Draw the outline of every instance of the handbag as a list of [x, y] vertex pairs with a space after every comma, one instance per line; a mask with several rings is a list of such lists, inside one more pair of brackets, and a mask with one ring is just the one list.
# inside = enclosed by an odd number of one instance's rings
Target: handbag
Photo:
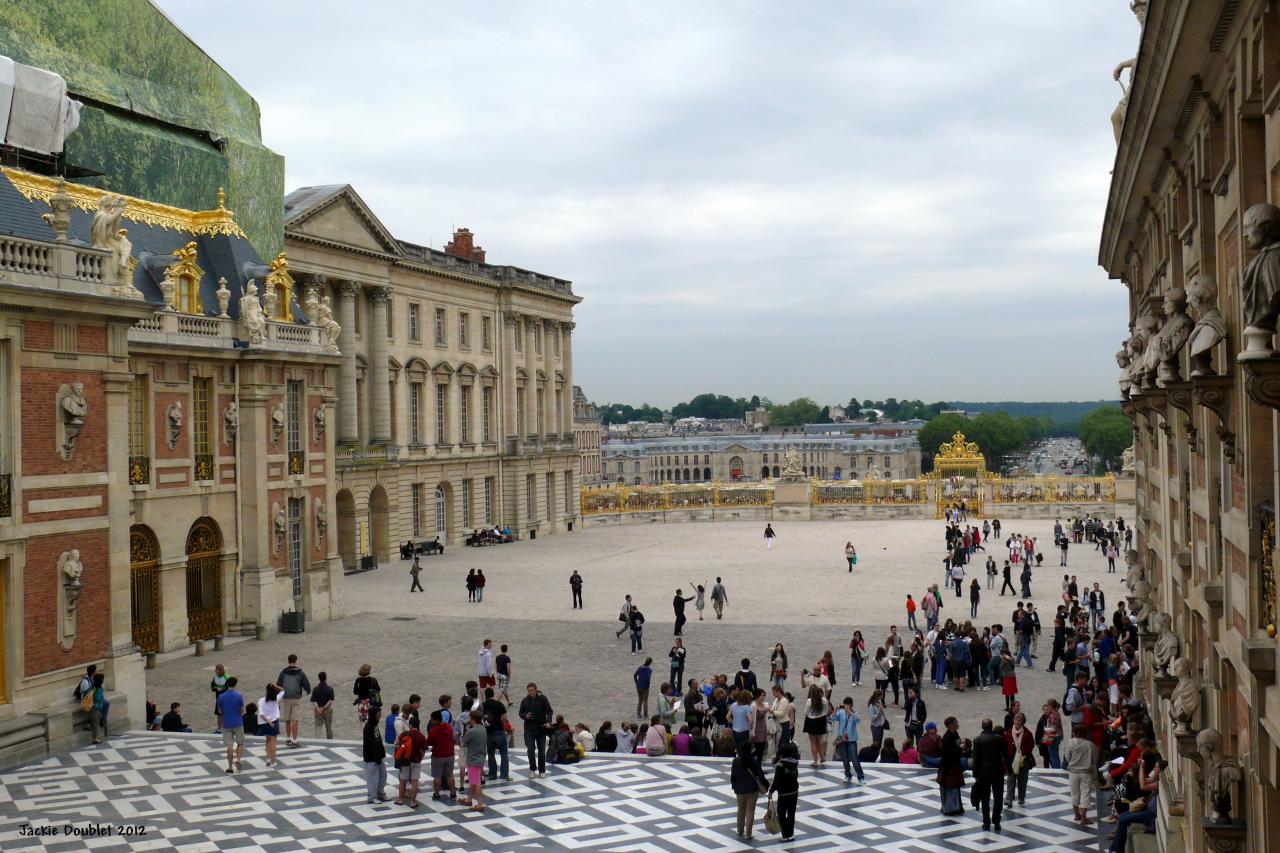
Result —
[[1020, 751], [1018, 751], [1012, 763], [1012, 775], [1019, 775], [1024, 762], [1025, 755]]
[[79, 704], [81, 711], [88, 712], [93, 708], [94, 700], [94, 690], [92, 689], [83, 693]]
[[766, 831], [772, 834], [779, 834], [781, 830], [781, 826], [776, 807], [772, 797], [770, 795], [764, 819], [764, 823]]

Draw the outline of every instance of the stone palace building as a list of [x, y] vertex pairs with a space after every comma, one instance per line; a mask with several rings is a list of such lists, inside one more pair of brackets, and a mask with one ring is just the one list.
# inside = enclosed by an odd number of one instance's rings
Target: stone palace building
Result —
[[1159, 783], [1158, 846], [1162, 851], [1280, 850], [1280, 688], [1277, 677], [1276, 507], [1280, 501], [1280, 360], [1274, 337], [1280, 279], [1280, 58], [1280, 5], [1262, 0], [1178, 0], [1133, 4], [1142, 25], [1137, 55], [1116, 68], [1117, 80], [1129, 69], [1132, 81], [1112, 117], [1118, 144], [1101, 240], [1100, 264], [1128, 289], [1130, 335], [1118, 355], [1125, 410], [1134, 418], [1138, 535], [1130, 560], [1131, 600], [1142, 614], [1142, 696], [1156, 719], [1160, 750], [1171, 764]]

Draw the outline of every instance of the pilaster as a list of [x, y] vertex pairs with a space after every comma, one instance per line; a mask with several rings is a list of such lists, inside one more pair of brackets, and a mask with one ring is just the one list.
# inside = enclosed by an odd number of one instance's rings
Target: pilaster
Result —
[[343, 281], [338, 288], [338, 321], [340, 325], [339, 343], [342, 359], [338, 373], [338, 441], [343, 444], [356, 444], [359, 440], [356, 383], [355, 303], [361, 285], [352, 281]]
[[387, 444], [391, 442], [389, 354], [387, 329], [390, 288], [382, 286], [371, 289], [371, 302], [372, 308], [369, 333], [369, 378], [365, 391], [369, 394], [371, 417], [370, 444]]

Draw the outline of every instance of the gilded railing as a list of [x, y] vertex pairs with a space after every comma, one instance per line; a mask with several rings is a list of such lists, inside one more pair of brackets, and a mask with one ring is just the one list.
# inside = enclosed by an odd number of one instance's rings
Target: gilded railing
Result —
[[772, 504], [773, 486], [766, 483], [729, 483], [667, 484], [628, 487], [624, 485], [592, 487], [582, 489], [580, 500], [581, 512], [583, 516], [592, 515], [720, 507], [767, 506]]
[[1092, 503], [1115, 502], [1115, 475], [1088, 477], [1061, 477], [1050, 475], [1004, 477], [997, 475], [986, 475], [981, 482], [988, 488], [991, 501], [996, 504], [1039, 504], [1077, 502]]
[[816, 480], [811, 482], [810, 500], [811, 505], [839, 505], [862, 504], [867, 503], [867, 492], [864, 486], [864, 482], [854, 481], [822, 481]]

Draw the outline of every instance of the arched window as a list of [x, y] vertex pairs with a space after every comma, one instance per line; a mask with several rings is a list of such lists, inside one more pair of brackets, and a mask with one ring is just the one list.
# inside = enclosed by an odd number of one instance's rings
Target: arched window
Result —
[[173, 286], [173, 306], [176, 311], [189, 314], [203, 314], [204, 310], [200, 296], [200, 283], [204, 273], [196, 262], [197, 249], [194, 241], [173, 252], [176, 262], [166, 270], [165, 277], [171, 281]]
[[770, 477], [770, 470], [767, 465], [762, 467], [761, 476], [762, 479], [766, 479]]
[[777, 479], [780, 475], [780, 468], [775, 465], [772, 470], [772, 476]]

